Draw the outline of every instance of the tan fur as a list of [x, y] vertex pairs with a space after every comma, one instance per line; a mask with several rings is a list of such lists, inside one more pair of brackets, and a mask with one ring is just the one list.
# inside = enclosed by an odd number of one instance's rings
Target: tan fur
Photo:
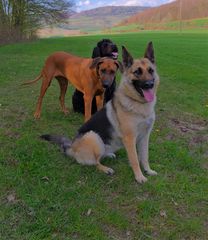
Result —
[[97, 159], [99, 159], [104, 153], [104, 146], [102, 143], [102, 141], [98, 135], [92, 131], [90, 131], [80, 138], [77, 138], [74, 142], [69, 150], [68, 154], [74, 157], [80, 164], [91, 165], [96, 165], [97, 163]]
[[85, 165], [96, 165], [98, 169], [106, 173], [107, 174], [112, 174], [114, 171], [112, 169], [105, 166], [100, 163], [100, 159], [104, 156], [105, 152], [105, 145], [104, 145], [102, 140], [99, 135], [92, 131], [90, 131], [81, 137], [76, 138], [71, 147], [67, 150], [66, 154], [67, 154], [75, 158], [78, 163]]
[[[147, 179], [143, 175], [140, 168], [140, 163], [148, 175], [156, 175], [157, 173], [149, 168], [148, 155], [149, 136], [152, 129], [155, 118], [155, 114], [154, 109], [156, 101], [156, 94], [159, 83], [159, 77], [156, 71], [156, 66], [147, 58], [142, 59], [134, 60], [133, 65], [125, 70], [118, 90], [115, 95], [116, 95], [113, 101], [114, 107], [116, 110], [116, 116], [118, 125], [117, 127], [121, 135], [121, 138], [128, 155], [129, 160], [135, 176], [135, 179], [139, 182], [145, 182]], [[133, 73], [136, 69], [141, 68], [143, 73], [141, 76], [141, 80], [148, 80], [152, 78], [152, 75], [148, 73], [149, 66], [154, 70], [154, 75], [155, 83], [154, 87], [155, 99], [154, 101], [146, 104], [144, 98], [139, 95], [132, 85], [131, 82], [135, 77]], [[137, 151], [137, 147], [139, 154], [140, 158], [138, 158]]]
[[[78, 57], [64, 52], [55, 52], [47, 58], [44, 66], [42, 70], [40, 75], [33, 81], [24, 83], [23, 86], [37, 81], [42, 78], [43, 79], [35, 113], [34, 114], [34, 118], [40, 118], [42, 102], [44, 96], [53, 78], [57, 78], [60, 86], [60, 102], [62, 111], [66, 114], [68, 113], [68, 109], [65, 106], [65, 96], [69, 82], [80, 91], [84, 93], [85, 111], [85, 122], [91, 117], [91, 111], [92, 99], [96, 94], [96, 101], [98, 110], [103, 107], [104, 89], [102, 84], [106, 78], [112, 82], [115, 77], [116, 72], [120, 64], [115, 60], [107, 58], [99, 58], [95, 59]], [[106, 72], [105, 76], [102, 72], [104, 68]], [[99, 70], [96, 68], [99, 63]]]

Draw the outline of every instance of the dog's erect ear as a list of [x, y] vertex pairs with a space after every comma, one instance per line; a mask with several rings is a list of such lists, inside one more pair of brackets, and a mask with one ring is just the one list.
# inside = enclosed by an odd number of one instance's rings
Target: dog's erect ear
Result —
[[131, 65], [133, 64], [133, 58], [132, 57], [124, 46], [122, 46], [122, 55], [123, 63], [124, 67], [128, 68], [132, 66]]
[[146, 49], [144, 56], [144, 57], [148, 59], [154, 64], [155, 64], [155, 60], [154, 53], [153, 43], [151, 42], [149, 42]]
[[122, 74], [123, 72], [123, 66], [121, 62], [117, 60], [115, 61], [114, 61], [117, 67], [120, 71]]
[[98, 58], [94, 58], [90, 66], [90, 69], [96, 68], [98, 64], [102, 63], [102, 58], [100, 57], [96, 57]]
[[96, 47], [93, 49], [92, 58], [96, 58], [101, 56], [100, 49], [99, 47]]

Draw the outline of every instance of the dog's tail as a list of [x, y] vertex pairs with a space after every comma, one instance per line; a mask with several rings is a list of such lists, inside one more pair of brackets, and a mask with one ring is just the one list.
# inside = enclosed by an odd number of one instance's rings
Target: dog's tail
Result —
[[43, 75], [42, 72], [41, 72], [38, 77], [37, 76], [34, 80], [25, 82], [20, 85], [27, 85], [32, 84], [36, 82], [41, 79]]
[[45, 134], [46, 135], [42, 135], [39, 137], [45, 140], [53, 143], [58, 145], [65, 154], [68, 148], [69, 149], [71, 147], [72, 141], [70, 140], [66, 137], [57, 135], [53, 135]]

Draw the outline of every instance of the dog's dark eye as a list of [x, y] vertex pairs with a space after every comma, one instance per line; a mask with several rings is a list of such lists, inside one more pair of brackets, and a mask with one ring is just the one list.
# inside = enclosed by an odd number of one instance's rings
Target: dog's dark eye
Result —
[[111, 70], [110, 73], [111, 74], [115, 74], [115, 71]]
[[134, 70], [134, 74], [137, 76], [141, 75], [143, 73], [142, 68], [139, 67], [135, 72]]
[[105, 74], [106, 73], [106, 69], [101, 69], [101, 73]]
[[152, 74], [154, 73], [154, 69], [150, 68], [149, 67], [148, 71], [151, 75]]

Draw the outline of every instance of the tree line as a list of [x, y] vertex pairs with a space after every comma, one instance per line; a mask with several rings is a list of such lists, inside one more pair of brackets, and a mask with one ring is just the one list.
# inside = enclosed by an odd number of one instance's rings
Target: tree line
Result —
[[73, 2], [69, 0], [0, 0], [0, 44], [12, 42], [23, 41], [32, 39], [36, 37], [36, 33], [38, 29], [45, 25], [49, 25], [57, 23], [64, 22], [68, 16], [69, 12], [73, 5]]

